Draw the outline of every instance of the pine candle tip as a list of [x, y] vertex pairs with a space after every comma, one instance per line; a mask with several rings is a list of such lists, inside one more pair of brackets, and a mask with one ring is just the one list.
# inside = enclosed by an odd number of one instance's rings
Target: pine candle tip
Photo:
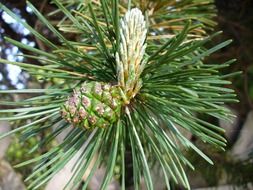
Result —
[[120, 44], [119, 51], [115, 55], [117, 66], [118, 84], [122, 87], [125, 97], [127, 97], [127, 102], [134, 97], [141, 87], [139, 84], [141, 84], [140, 76], [143, 70], [145, 65], [145, 61], [143, 61], [144, 56], [145, 52], [146, 46], [145, 42], [147, 34], [147, 29], [145, 20], [141, 10], [137, 8], [134, 8], [126, 12], [125, 16], [121, 19], [120, 24]]

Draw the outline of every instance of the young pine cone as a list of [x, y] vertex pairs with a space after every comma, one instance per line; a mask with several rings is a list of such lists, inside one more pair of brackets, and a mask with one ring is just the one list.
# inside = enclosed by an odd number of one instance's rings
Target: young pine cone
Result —
[[119, 118], [120, 111], [122, 104], [121, 98], [119, 90], [117, 86], [112, 86], [112, 85], [100, 82], [85, 82], [79, 87], [75, 88], [72, 94], [65, 103], [62, 107], [61, 112], [62, 116], [67, 122], [71, 123], [75, 126], [89, 128], [99, 127], [102, 128], [107, 128]]

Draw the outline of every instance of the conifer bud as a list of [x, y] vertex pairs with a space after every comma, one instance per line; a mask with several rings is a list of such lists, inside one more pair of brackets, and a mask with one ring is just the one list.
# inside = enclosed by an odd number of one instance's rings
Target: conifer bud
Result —
[[136, 94], [142, 86], [140, 76], [143, 70], [145, 65], [145, 61], [143, 60], [145, 52], [146, 46], [145, 42], [147, 33], [146, 23], [144, 17], [142, 13], [138, 8], [134, 8], [127, 12], [120, 22], [120, 45], [119, 52], [116, 52], [117, 73], [118, 77], [118, 83], [121, 87], [124, 94], [128, 100], [132, 99]]

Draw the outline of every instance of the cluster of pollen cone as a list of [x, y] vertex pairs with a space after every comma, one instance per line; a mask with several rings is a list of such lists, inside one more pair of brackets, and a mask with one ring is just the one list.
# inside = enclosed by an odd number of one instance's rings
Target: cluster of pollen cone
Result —
[[110, 83], [96, 82], [95, 81], [89, 82], [85, 82], [80, 86], [75, 88], [61, 109], [61, 114], [63, 118], [74, 126], [88, 128], [100, 127], [101, 128], [106, 128], [112, 125], [120, 116], [122, 106], [127, 105], [130, 101], [137, 94], [141, 87], [142, 83], [140, 76], [144, 68], [145, 64], [143, 60], [146, 46], [145, 42], [147, 30], [145, 21], [141, 11], [136, 8], [129, 10], [121, 20], [120, 25], [120, 47], [118, 52], [115, 52], [115, 58], [117, 65], [117, 71], [118, 85], [111, 85]]

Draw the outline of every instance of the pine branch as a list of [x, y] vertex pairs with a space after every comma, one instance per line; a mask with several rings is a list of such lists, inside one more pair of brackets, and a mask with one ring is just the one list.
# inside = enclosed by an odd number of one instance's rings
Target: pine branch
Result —
[[[78, 152], [82, 152], [80, 158], [76, 161], [71, 178], [66, 187], [72, 189], [76, 187], [82, 182], [82, 178], [94, 157], [96, 156], [95, 164], [91, 166], [91, 171], [82, 187], [86, 189], [96, 169], [105, 164], [107, 174], [101, 182], [101, 189], [106, 189], [115, 174], [115, 167], [119, 165], [122, 190], [126, 184], [128, 160], [126, 153], [130, 148], [132, 164], [134, 188], [139, 189], [141, 179], [144, 179], [147, 189], [155, 189], [151, 175], [154, 163], [161, 167], [167, 187], [170, 188], [171, 181], [190, 189], [185, 167], [194, 168], [182, 151], [192, 149], [209, 163], [214, 164], [205, 154], [183, 135], [182, 130], [187, 131], [203, 141], [223, 150], [226, 145], [226, 141], [223, 137], [224, 130], [217, 126], [202, 119], [198, 116], [209, 116], [221, 119], [228, 120], [233, 116], [228, 109], [224, 106], [226, 102], [237, 102], [234, 91], [225, 87], [229, 82], [225, 78], [233, 74], [222, 76], [219, 70], [232, 64], [234, 59], [222, 65], [218, 64], [204, 64], [204, 58], [226, 46], [232, 41], [228, 40], [208, 49], [207, 43], [220, 33], [215, 33], [210, 36], [205, 32], [215, 25], [211, 19], [214, 11], [211, 1], [202, 2], [197, 0], [183, 1], [130, 1], [121, 3], [117, 0], [97, 1], [71, 1], [53, 0], [58, 9], [52, 15], [61, 11], [65, 16], [58, 24], [58, 29], [32, 5], [28, 4], [40, 21], [59, 38], [61, 46], [54, 44], [23, 21], [3, 5], [0, 5], [8, 14], [21, 23], [53, 51], [47, 52], [34, 48], [11, 39], [5, 38], [14, 45], [32, 52], [32, 55], [24, 55], [43, 63], [39, 67], [30, 63], [12, 62], [0, 58], [0, 63], [17, 65], [32, 74], [47, 79], [60, 79], [65, 82], [54, 84], [47, 89], [3, 90], [0, 93], [31, 93], [35, 97], [16, 102], [0, 102], [1, 105], [12, 105], [13, 109], [0, 110], [2, 120], [22, 120], [33, 119], [33, 121], [1, 136], [0, 139], [21, 131], [24, 139], [42, 132], [52, 126], [56, 126], [58, 130], [53, 130], [45, 139], [32, 148], [32, 152], [50, 142], [66, 128], [73, 127], [62, 143], [54, 147], [46, 153], [16, 166], [20, 167], [32, 163], [37, 163], [33, 173], [25, 181], [32, 181], [27, 189], [37, 189], [46, 183], [72, 159]], [[78, 34], [79, 42], [71, 41], [61, 32]], [[134, 6], [140, 7], [146, 12], [146, 16], [137, 8], [129, 9]], [[195, 24], [196, 20], [202, 24]], [[163, 39], [164, 35], [170, 39]], [[112, 11], [108, 8], [114, 6]]]

